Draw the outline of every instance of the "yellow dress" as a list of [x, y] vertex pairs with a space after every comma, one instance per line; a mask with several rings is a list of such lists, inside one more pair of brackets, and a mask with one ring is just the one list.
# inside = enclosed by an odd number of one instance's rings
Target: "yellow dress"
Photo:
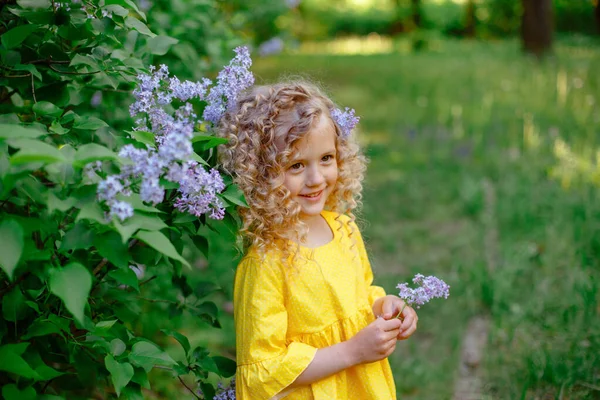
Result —
[[388, 360], [354, 366], [310, 385], [292, 389], [291, 394], [284, 390], [309, 366], [317, 350], [348, 340], [375, 319], [371, 306], [376, 299], [385, 295], [383, 288], [372, 285], [373, 275], [359, 230], [347, 216], [324, 211], [322, 215], [328, 223], [334, 235], [332, 241], [316, 249], [300, 248], [302, 257], [296, 257], [294, 273], [284, 271], [280, 253], [272, 253], [262, 256], [251, 249], [239, 264], [235, 278], [234, 301], [237, 355], [236, 396], [237, 400], [261, 400], [284, 398], [288, 400], [352, 400], [388, 400], [396, 398], [395, 387]]

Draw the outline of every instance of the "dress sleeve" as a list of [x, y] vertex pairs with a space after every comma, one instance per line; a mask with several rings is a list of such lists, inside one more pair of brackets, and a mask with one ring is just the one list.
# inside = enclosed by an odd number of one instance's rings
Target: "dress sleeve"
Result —
[[299, 342], [287, 342], [286, 337], [288, 318], [285, 306], [283, 270], [276, 264], [254, 258], [247, 258], [242, 261], [238, 267], [236, 274], [234, 292], [234, 312], [236, 339], [237, 366], [236, 377], [236, 398], [243, 400], [265, 400], [273, 398], [296, 380], [312, 361], [318, 349]]
[[367, 292], [370, 306], [371, 304], [372, 306], [376, 299], [386, 296], [386, 292], [382, 287], [378, 286], [372, 284], [374, 278], [372, 270], [362, 236], [356, 224], [352, 223], [352, 227], [353, 231], [352, 235], [355, 237], [362, 265], [363, 265], [365, 283], [367, 287]]

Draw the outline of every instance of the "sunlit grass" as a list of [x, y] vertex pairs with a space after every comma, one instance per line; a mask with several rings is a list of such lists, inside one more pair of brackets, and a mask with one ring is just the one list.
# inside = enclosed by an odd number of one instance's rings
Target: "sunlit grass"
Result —
[[[577, 161], [575, 175], [594, 170], [600, 120], [600, 48], [576, 41], [557, 43], [555, 57], [542, 64], [521, 55], [518, 41], [495, 43], [446, 41], [432, 37], [423, 52], [413, 53], [396, 43], [373, 55], [298, 55], [258, 60], [255, 70], [262, 81], [271, 81], [297, 72], [318, 79], [341, 105], [355, 108], [362, 117], [359, 136], [371, 161], [365, 186], [364, 211], [361, 217], [371, 252], [377, 282], [393, 292], [395, 285], [417, 272], [436, 274], [452, 283], [451, 299], [422, 308], [418, 335], [399, 346], [392, 360], [400, 399], [451, 399], [465, 325], [471, 314], [491, 314], [492, 326], [484, 364], [485, 396], [496, 399], [543, 398], [594, 398], [600, 379], [600, 336], [598, 283], [600, 262], [599, 202], [592, 180], [580, 180], [568, 190], [563, 189], [559, 172]], [[495, 269], [489, 270], [490, 246], [495, 246]], [[483, 182], [492, 188], [496, 200], [491, 204]], [[320, 52], [333, 50], [325, 45]]]
[[[418, 334], [401, 344], [391, 359], [400, 399], [423, 400], [451, 399], [456, 376], [461, 344], [468, 319], [475, 314], [491, 315], [491, 329], [483, 366], [485, 399], [598, 399], [600, 383], [600, 206], [597, 185], [600, 112], [600, 48], [578, 40], [557, 43], [555, 57], [542, 64], [521, 55], [518, 41], [495, 43], [449, 41], [433, 38], [422, 53], [410, 52], [410, 40], [392, 44], [392, 50], [369, 55], [294, 54], [256, 60], [254, 70], [260, 84], [298, 73], [320, 82], [339, 104], [355, 108], [362, 117], [358, 134], [370, 160], [362, 212], [359, 218], [370, 252], [377, 283], [393, 294], [395, 286], [418, 272], [437, 275], [452, 284], [450, 299], [429, 304], [421, 310]], [[199, 323], [188, 321], [191, 341], [234, 355], [232, 316], [222, 313], [223, 332], [205, 331]], [[210, 274], [225, 288], [217, 302], [230, 299], [235, 253], [225, 242], [209, 250], [221, 256], [200, 274]]]

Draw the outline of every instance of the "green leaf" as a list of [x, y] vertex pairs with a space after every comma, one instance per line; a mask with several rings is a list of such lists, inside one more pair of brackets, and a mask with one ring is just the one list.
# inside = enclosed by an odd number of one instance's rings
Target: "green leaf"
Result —
[[167, 335], [172, 337], [175, 339], [180, 343], [186, 354], [188, 354], [191, 348], [188, 338], [182, 334], [178, 332], [166, 329], [162, 329], [161, 331]]
[[200, 366], [206, 371], [212, 372], [216, 374], [217, 374], [221, 373], [215, 362], [211, 357], [206, 357], [201, 360], [200, 361]]
[[0, 266], [12, 282], [14, 272], [21, 257], [24, 246], [24, 234], [23, 229], [17, 221], [11, 220], [4, 220], [0, 225], [0, 236], [3, 240], [0, 240]]
[[228, 139], [224, 138], [207, 135], [197, 135], [192, 138], [192, 143], [200, 142], [204, 142], [201, 144], [203, 145], [203, 149], [207, 149], [215, 147], [221, 144], [225, 144], [228, 143]]
[[63, 112], [63, 110], [52, 103], [47, 101], [40, 101], [35, 103], [32, 108], [34, 112], [38, 115], [42, 116], [47, 115], [53, 117], [59, 117]]
[[167, 228], [167, 225], [159, 217], [152, 215], [147, 215], [143, 213], [137, 213], [122, 223], [113, 218], [113, 224], [115, 228], [121, 235], [123, 242], [125, 242], [136, 232], [140, 229], [143, 229], [151, 231]]
[[140, 368], [134, 368], [134, 376], [132, 379], [133, 382], [137, 383], [142, 387], [147, 389], [151, 388], [147, 373], [144, 369]]
[[15, 322], [24, 319], [27, 315], [29, 308], [25, 303], [26, 298], [25, 297], [18, 286], [3, 297], [2, 301], [2, 311], [4, 319], [8, 321]]
[[116, 357], [120, 356], [126, 349], [126, 345], [121, 339], [117, 338], [114, 338], [110, 343], [111, 354], [115, 356]]
[[147, 46], [150, 50], [150, 54], [161, 55], [165, 55], [171, 47], [179, 42], [179, 40], [171, 37], [162, 35], [159, 35], [152, 38], [148, 39]]
[[29, 139], [12, 139], [8, 142], [12, 147], [21, 148], [18, 152], [11, 157], [10, 161], [12, 165], [20, 165], [35, 162], [49, 163], [58, 162], [65, 162], [66, 160], [63, 154], [55, 147], [42, 141]]
[[209, 256], [209, 243], [207, 238], [203, 236], [199, 235], [194, 235], [191, 237], [192, 241], [197, 249], [201, 251], [204, 256], [204, 257], [208, 258]]
[[194, 293], [198, 299], [205, 297], [214, 292], [220, 290], [220, 288], [218, 285], [211, 281], [202, 281], [197, 284], [195, 288]]
[[94, 117], [81, 117], [77, 119], [74, 124], [73, 128], [85, 130], [95, 130], [99, 129], [103, 127], [108, 127], [108, 124], [104, 121], [98, 118]]
[[13, 67], [13, 70], [18, 71], [26, 71], [30, 73], [40, 81], [42, 81], [42, 76], [41, 74], [33, 64], [18, 64]]
[[235, 361], [229, 358], [218, 356], [212, 357], [220, 372], [220, 375], [226, 378], [231, 377], [235, 375], [237, 366]]
[[56, 120], [52, 122], [50, 128], [49, 126], [49, 131], [55, 134], [59, 135], [63, 135], [71, 131], [70, 130], [70, 129], [65, 128]]
[[28, 138], [33, 139], [46, 134], [48, 133], [34, 128], [26, 127], [20, 125], [10, 124], [0, 124], [0, 138], [3, 139]]
[[94, 241], [95, 231], [89, 228], [87, 224], [81, 221], [76, 223], [73, 227], [66, 232], [62, 239], [60, 250], [64, 252], [64, 251], [81, 249], [87, 249], [91, 247]]
[[92, 277], [89, 271], [83, 265], [76, 263], [72, 263], [61, 269], [52, 269], [49, 281], [50, 291], [63, 301], [67, 309], [75, 318], [80, 324], [84, 324], [84, 311], [90, 291], [92, 283]]
[[108, 5], [102, 8], [102, 9], [119, 16], [121, 17], [125, 17], [129, 14], [129, 10], [128, 10], [121, 6], [117, 5]]
[[27, 24], [18, 26], [2, 34], [1, 39], [2, 43], [6, 49], [10, 49], [14, 48], [18, 46], [30, 35], [40, 27], [34, 24]]
[[34, 388], [30, 386], [26, 388], [21, 391], [15, 384], [9, 384], [2, 387], [2, 395], [5, 400], [37, 400], [36, 392]]
[[177, 252], [174, 246], [170, 241], [165, 235], [158, 231], [145, 231], [141, 230], [134, 236], [159, 252], [167, 256], [180, 262], [190, 268], [191, 268], [190, 264]]
[[133, 288], [139, 292], [139, 284], [137, 276], [133, 270], [128, 267], [119, 269], [109, 272], [108, 276], [123, 284], [124, 284]]
[[214, 398], [216, 391], [213, 385], [209, 383], [202, 381], [200, 383], [200, 387], [202, 391], [204, 394], [205, 398], [210, 399]]
[[95, 201], [93, 201], [82, 206], [80, 211], [76, 218], [76, 222], [77, 221], [84, 219], [92, 220], [97, 222], [103, 225], [107, 225], [109, 223], [105, 217], [104, 212], [99, 204]]
[[243, 207], [249, 207], [245, 199], [243, 192], [235, 185], [230, 185], [224, 192], [219, 195], [236, 205]]
[[105, 365], [107, 369], [111, 375], [111, 379], [115, 388], [117, 395], [119, 398], [122, 389], [130, 382], [134, 374], [134, 371], [132, 365], [128, 363], [120, 363], [115, 360], [110, 354], [105, 357]]
[[93, 68], [93, 70], [99, 70], [100, 68], [95, 58], [86, 55], [76, 54], [71, 61], [69, 65], [72, 67], [75, 66], [81, 65], [85, 65], [89, 66]]
[[101, 256], [108, 259], [111, 263], [120, 268], [128, 268], [129, 256], [127, 244], [123, 243], [118, 233], [114, 231], [109, 231], [101, 235], [97, 235], [94, 242], [96, 248]]
[[133, 364], [141, 367], [148, 371], [152, 369], [155, 365], [170, 366], [174, 365], [175, 361], [165, 352], [154, 344], [146, 341], [141, 341], [134, 344], [132, 349], [128, 357]]
[[116, 320], [111, 320], [107, 321], [101, 321], [99, 322], [95, 325], [94, 334], [99, 335], [103, 335], [107, 333], [118, 321]]
[[48, 198], [47, 202], [48, 212], [51, 213], [56, 210], [64, 212], [74, 207], [77, 202], [77, 199], [73, 197], [69, 197], [64, 200], [59, 199], [54, 193], [48, 191]]
[[151, 132], [143, 131], [139, 130], [137, 131], [126, 131], [132, 138], [141, 143], [149, 145], [153, 147], [156, 147], [155, 138], [153, 133]]
[[27, 9], [44, 9], [48, 8], [52, 5], [51, 4], [50, 0], [17, 0], [17, 4], [21, 7]]
[[88, 163], [100, 160], [100, 161], [107, 160], [118, 160], [118, 155], [106, 147], [95, 143], [89, 143], [91, 144], [86, 144], [79, 147], [75, 155], [75, 164], [80, 167], [87, 165]]
[[39, 379], [39, 376], [21, 356], [29, 344], [26, 341], [18, 344], [9, 344], [0, 346], [0, 371], [11, 373], [30, 379]]
[[157, 36], [148, 28], [148, 26], [141, 21], [134, 17], [130, 16], [129, 16], [125, 18], [125, 26], [133, 29], [144, 35], [152, 37], [153, 37]]
[[22, 336], [22, 340], [27, 340], [33, 337], [37, 337], [42, 336], [53, 334], [62, 334], [60, 328], [55, 324], [45, 319], [37, 319], [30, 325], [27, 331], [26, 335]]

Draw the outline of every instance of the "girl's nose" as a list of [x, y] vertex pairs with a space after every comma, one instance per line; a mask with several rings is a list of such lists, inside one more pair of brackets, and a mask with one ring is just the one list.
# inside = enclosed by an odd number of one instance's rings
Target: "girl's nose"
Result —
[[324, 175], [320, 169], [320, 168], [316, 167], [312, 167], [308, 169], [308, 174], [306, 182], [307, 187], [308, 186], [317, 186], [322, 185], [322, 184], [325, 180]]

